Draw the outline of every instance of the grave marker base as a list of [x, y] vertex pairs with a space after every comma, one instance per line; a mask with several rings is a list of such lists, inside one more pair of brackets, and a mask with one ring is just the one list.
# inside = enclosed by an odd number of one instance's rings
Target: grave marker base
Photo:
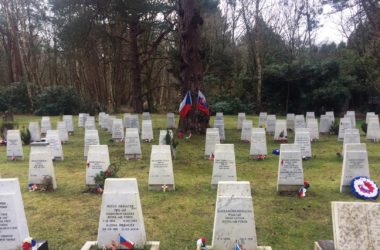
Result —
[[125, 154], [125, 159], [128, 160], [138, 160], [142, 159], [142, 155], [140, 154]]
[[[155, 191], [163, 191], [163, 187], [162, 187], [164, 184], [150, 184], [152, 185], [148, 185], [148, 190]], [[165, 184], [167, 187], [166, 186], [166, 191], [175, 191], [175, 185], [171, 184]]]
[[[147, 244], [145, 245], [150, 246], [150, 250], [159, 250], [160, 245], [160, 241], [149, 241], [145, 243]], [[88, 250], [93, 246], [97, 244], [97, 241], [88, 241], [82, 246], [81, 250]], [[41, 249], [44, 250], [46, 249]]]
[[25, 158], [22, 156], [9, 156], [8, 155], [7, 160], [22, 160]]
[[335, 250], [334, 243], [334, 241], [332, 240], [320, 240], [314, 243], [314, 250]]

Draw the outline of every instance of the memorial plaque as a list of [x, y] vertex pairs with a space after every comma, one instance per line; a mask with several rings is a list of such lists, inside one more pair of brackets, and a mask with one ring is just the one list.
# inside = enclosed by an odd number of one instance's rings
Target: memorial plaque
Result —
[[304, 184], [304, 178], [303, 174], [302, 161], [300, 147], [295, 144], [280, 144], [280, 153], [278, 169], [277, 191], [281, 193], [282, 192], [297, 192]]
[[40, 141], [41, 139], [41, 134], [39, 124], [38, 122], [29, 122], [29, 124], [28, 129], [30, 133], [32, 143], [33, 142]]
[[[270, 134], [274, 134], [275, 132], [276, 120], [276, 116], [274, 115], [268, 115], [267, 117], [266, 132]], [[285, 124], [286, 126], [286, 123]]]
[[251, 156], [263, 155], [267, 155], [267, 149], [266, 138], [265, 129], [263, 128], [252, 128], [251, 136], [250, 155]]
[[260, 112], [259, 115], [258, 127], [261, 128], [266, 128], [267, 126], [267, 112]]
[[211, 184], [213, 188], [217, 188], [218, 182], [221, 181], [237, 181], [237, 179], [235, 159], [234, 144], [215, 144], [215, 155], [214, 159], [212, 177]]
[[145, 141], [149, 141], [149, 142], [153, 140], [153, 134], [152, 121], [150, 120], [143, 120], [142, 122], [142, 126], [141, 139]]
[[250, 140], [251, 134], [251, 130], [253, 126], [252, 121], [253, 120], [244, 120], [242, 125], [241, 138], [242, 141], [249, 142]]
[[22, 143], [21, 139], [20, 130], [8, 130], [7, 133], [7, 137], [6, 152], [8, 160], [24, 159], [23, 158], [23, 152]]
[[312, 141], [319, 140], [319, 134], [318, 123], [317, 119], [313, 118], [309, 118], [307, 121], [307, 128], [309, 128], [310, 134], [310, 138]]
[[224, 121], [223, 119], [221, 120], [215, 120], [214, 122], [214, 126], [212, 127], [217, 128], [219, 129], [219, 133], [220, 139], [221, 141], [225, 141], [225, 134], [224, 125]]
[[125, 146], [125, 157], [127, 160], [132, 159], [141, 159], [142, 155], [140, 141], [139, 137], [138, 128], [127, 128], [125, 134], [125, 140], [124, 138]]
[[63, 120], [66, 124], [66, 126], [68, 133], [73, 133], [74, 131], [74, 127], [73, 116], [71, 115], [63, 115], [62, 121]]
[[41, 145], [33, 146], [32, 144], [29, 159], [29, 174], [28, 183], [31, 184], [40, 184], [38, 185], [44, 184], [44, 177], [51, 177], [53, 189], [57, 189], [57, 186], [54, 169], [52, 158], [51, 149], [47, 143], [45, 146]]
[[[253, 201], [251, 196], [249, 182], [242, 182], [220, 181], [218, 187], [218, 193], [216, 202], [213, 233], [212, 242], [212, 249], [223, 250], [228, 250], [235, 249], [236, 239], [243, 250], [257, 250], [257, 241], [254, 216]], [[231, 188], [228, 188], [229, 191], [225, 194], [219, 191], [223, 185], [227, 185]], [[249, 193], [245, 192], [241, 190], [249, 190]], [[227, 190], [227, 187], [222, 189]]]
[[245, 113], [238, 113], [237, 128], [238, 129], [242, 129], [242, 124], [243, 122], [246, 118]]
[[352, 125], [351, 120], [348, 118], [341, 118], [340, 121], [339, 125], [339, 129], [338, 140], [342, 141], [344, 138], [344, 133], [345, 129], [348, 129], [353, 128]]
[[88, 157], [89, 146], [92, 145], [99, 145], [100, 143], [98, 130], [93, 130], [87, 129], [89, 130], [85, 130], [84, 143], [84, 158], [86, 159], [87, 155]]
[[320, 132], [323, 133], [329, 133], [330, 131], [331, 126], [334, 122], [334, 119], [330, 116], [325, 115], [321, 115], [320, 120]]
[[167, 129], [175, 129], [176, 125], [175, 127], [175, 117], [174, 113], [167, 113]]
[[332, 217], [334, 240], [334, 245], [336, 250], [375, 250], [380, 249], [380, 203], [354, 202], [332, 202]]
[[305, 122], [304, 116], [302, 115], [295, 115], [295, 129], [300, 128], [304, 128], [306, 127]]
[[366, 144], [362, 144], [360, 143], [356, 144], [352, 143], [353, 144], [346, 144], [344, 150], [344, 154], [342, 172], [340, 190], [340, 192], [350, 192], [350, 186], [352, 179], [358, 176], [365, 176], [370, 178], [369, 168], [368, 161], [368, 156], [366, 148]]
[[215, 128], [207, 128], [206, 133], [205, 148], [205, 152], [204, 154], [206, 158], [210, 157], [210, 155], [214, 155], [215, 150], [215, 146], [216, 144], [220, 144], [219, 129]]
[[110, 247], [111, 241], [119, 242], [119, 238], [120, 236], [135, 243], [135, 248], [143, 249], [146, 242], [146, 236], [144, 222], [138, 189], [137, 180], [134, 178], [106, 178], [102, 201], [97, 240], [99, 247]]
[[48, 130], [46, 134], [46, 142], [49, 143], [51, 150], [52, 155], [55, 160], [64, 160], [62, 145], [61, 141], [59, 137], [59, 133], [58, 130]]
[[287, 120], [286, 118], [287, 124], [287, 129], [290, 130], [294, 131], [295, 129], [295, 114], [293, 113], [288, 113], [287, 116]]
[[21, 249], [21, 246], [24, 239], [29, 236], [28, 226], [25, 214], [23, 202], [21, 194], [19, 180], [15, 178], [11, 178], [7, 179], [0, 179], [0, 245], [0, 249], [5, 250], [17, 250]]
[[63, 142], [67, 142], [69, 139], [68, 131], [66, 126], [66, 122], [65, 121], [61, 121], [57, 123], [57, 129], [59, 133], [60, 140]]
[[52, 129], [51, 124], [50, 117], [45, 117], [45, 116], [41, 118], [41, 132], [42, 134], [46, 134], [47, 130], [51, 130]]
[[[277, 141], [283, 142], [287, 142], [287, 133], [286, 120], [276, 120], [275, 127], [274, 140]], [[269, 118], [269, 116], [267, 117]], [[269, 121], [269, 119], [267, 120]]]
[[171, 150], [169, 145], [152, 145], [151, 157], [150, 161], [149, 180], [148, 179], [149, 186], [149, 190], [162, 190], [162, 185], [166, 185], [168, 190], [175, 190], [174, 174], [171, 154]]
[[86, 176], [86, 185], [95, 185], [95, 179], [94, 181], [95, 176], [101, 172], [102, 171], [106, 171], [110, 165], [110, 159], [109, 154], [108, 145], [89, 145], [87, 161]]
[[122, 119], [115, 119], [113, 120], [112, 131], [112, 138], [113, 140], [117, 140], [122, 141], [124, 137], [124, 128]]

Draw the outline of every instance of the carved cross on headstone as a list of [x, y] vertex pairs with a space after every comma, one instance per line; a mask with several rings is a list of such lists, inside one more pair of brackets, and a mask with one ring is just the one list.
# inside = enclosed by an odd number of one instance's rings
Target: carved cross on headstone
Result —
[[163, 192], [167, 192], [166, 191], [169, 187], [165, 184], [162, 186]]

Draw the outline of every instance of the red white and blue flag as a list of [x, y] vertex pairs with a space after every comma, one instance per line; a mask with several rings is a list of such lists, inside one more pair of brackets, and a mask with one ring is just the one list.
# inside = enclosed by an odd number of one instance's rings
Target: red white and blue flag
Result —
[[183, 100], [180, 104], [179, 109], [179, 114], [182, 118], [186, 117], [188, 113], [189, 113], [192, 107], [192, 103], [191, 92], [189, 91], [188, 90]]
[[203, 93], [199, 90], [198, 92], [197, 103], [197, 109], [203, 112], [208, 115], [209, 115], [209, 110], [208, 105], [206, 101], [206, 99]]
[[239, 245], [237, 240], [236, 239], [235, 246], [234, 250], [241, 250], [241, 247]]
[[120, 235], [119, 234], [119, 239], [120, 245], [127, 247], [127, 249], [134, 249], [134, 247], [135, 243], [131, 241], [126, 239]]

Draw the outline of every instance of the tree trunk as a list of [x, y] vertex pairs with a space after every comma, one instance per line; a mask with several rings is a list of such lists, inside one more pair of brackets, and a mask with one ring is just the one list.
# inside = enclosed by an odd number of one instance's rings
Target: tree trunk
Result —
[[139, 30], [138, 21], [136, 18], [132, 17], [129, 22], [129, 26], [130, 30], [129, 29], [130, 54], [130, 58], [132, 78], [132, 87], [133, 91], [132, 98], [132, 102], [134, 106], [134, 111], [137, 113], [141, 113], [143, 110], [142, 94], [141, 77], [141, 68], [139, 55], [138, 44], [138, 40]]
[[255, 56], [257, 75], [257, 89], [256, 104], [259, 112], [260, 110], [261, 112], [262, 104], [262, 98], [261, 100], [262, 94], [262, 66], [260, 54], [261, 44], [261, 35], [260, 26], [259, 7], [260, 1], [256, 0], [255, 18], [255, 22], [256, 26], [255, 33], [254, 41], [255, 47]]
[[192, 109], [186, 117], [179, 120], [179, 128], [185, 133], [187, 132], [204, 133], [209, 124], [209, 116], [196, 110], [196, 101], [198, 90], [201, 90], [203, 86], [203, 74], [201, 58], [201, 35], [200, 28], [203, 23], [203, 19], [200, 15], [200, 10], [196, 0], [178, 0], [178, 23], [180, 60], [180, 78], [182, 85], [182, 98], [184, 97], [187, 91], [191, 90], [192, 102]]

